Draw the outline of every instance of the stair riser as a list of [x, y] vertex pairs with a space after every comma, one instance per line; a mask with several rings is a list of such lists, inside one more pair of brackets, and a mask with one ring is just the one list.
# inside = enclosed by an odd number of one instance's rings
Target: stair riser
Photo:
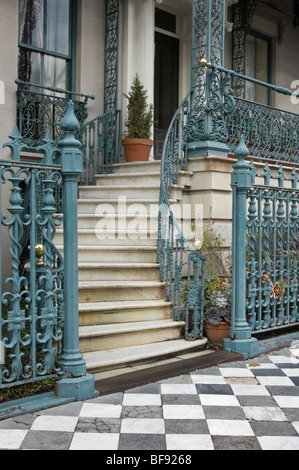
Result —
[[123, 300], [137, 300], [160, 300], [164, 299], [164, 289], [163, 285], [159, 286], [155, 286], [149, 287], [136, 287], [116, 288], [112, 287], [98, 288], [79, 288], [79, 302], [107, 302]]
[[145, 215], [146, 216], [132, 215], [128, 214], [128, 215], [109, 214], [101, 215], [91, 215], [85, 216], [78, 214], [78, 229], [91, 229], [95, 227], [103, 227], [103, 225], [111, 226], [115, 226], [116, 229], [122, 229], [127, 226], [128, 228], [132, 227], [133, 228], [139, 227], [144, 230], [157, 230], [158, 225], [157, 216]]
[[159, 161], [149, 161], [147, 162], [141, 162], [143, 163], [138, 162], [126, 164], [114, 165], [114, 174], [121, 174], [140, 173], [144, 174], [145, 173], [159, 172], [160, 170], [161, 162]]
[[78, 200], [78, 214], [84, 214], [99, 215], [107, 213], [108, 214], [114, 214], [117, 218], [117, 214], [135, 214], [138, 209], [139, 215], [144, 214], [151, 218], [151, 213], [155, 217], [157, 217], [159, 206], [158, 202], [154, 199], [150, 200], [146, 200], [147, 197], [145, 193], [143, 193], [143, 198], [139, 201], [133, 201], [128, 198], [122, 197], [118, 199], [117, 197], [110, 200], [108, 199], [91, 200], [85, 199]]
[[181, 334], [181, 327], [171, 327], [173, 328], [168, 328], [131, 332], [120, 335], [101, 336], [92, 338], [80, 338], [80, 350], [82, 353], [94, 351], [99, 351], [107, 349], [112, 349], [116, 348], [133, 346], [158, 342], [159, 341], [163, 341], [179, 339]]
[[101, 311], [79, 311], [79, 322], [80, 326], [89, 326], [102, 324], [103, 325], [132, 322], [153, 321], [165, 320], [171, 318], [172, 311], [171, 307], [167, 306], [158, 308], [131, 309], [127, 309], [119, 311], [109, 311], [105, 312]]
[[122, 196], [122, 197], [126, 196], [128, 199], [132, 199], [136, 200], [144, 198], [146, 191], [146, 197], [152, 199], [157, 199], [158, 202], [159, 194], [159, 188], [150, 188], [152, 187], [141, 188], [133, 187], [123, 188], [119, 186], [103, 187], [99, 186], [86, 187], [79, 189], [79, 198], [86, 199], [95, 199], [99, 198], [100, 199], [109, 198], [113, 199]]
[[158, 173], [153, 175], [147, 174], [139, 173], [132, 175], [128, 174], [124, 175], [119, 174], [109, 175], [100, 175], [96, 176], [96, 185], [103, 186], [110, 186], [119, 185], [121, 186], [128, 185], [132, 186], [137, 185], [144, 185], [148, 186], [150, 185], [159, 186], [160, 180], [160, 174]]
[[120, 258], [124, 262], [131, 262], [133, 258], [135, 263], [156, 263], [156, 250], [150, 251], [141, 251], [137, 252], [133, 251], [128, 251], [124, 250], [121, 252], [118, 250], [113, 251], [107, 249], [106, 251], [102, 250], [97, 251], [87, 250], [82, 250], [78, 249], [78, 258], [79, 262], [90, 262], [88, 261], [97, 262], [119, 262]]
[[159, 267], [145, 268], [142, 267], [138, 268], [124, 268], [120, 269], [116, 267], [90, 268], [84, 268], [79, 266], [78, 275], [79, 281], [97, 281], [124, 280], [131, 281], [129, 280], [138, 281], [142, 280], [155, 281], [159, 281]]
[[[119, 243], [119, 244], [127, 246], [134, 246], [138, 244], [142, 246], [151, 246], [153, 247], [157, 245], [157, 236], [155, 233], [151, 234], [147, 233], [121, 233], [117, 231], [106, 233], [99, 230], [95, 230], [87, 233], [83, 233], [79, 231], [78, 236], [78, 245], [92, 246], [94, 247], [113, 246]], [[63, 244], [63, 235], [61, 231], [57, 230], [54, 242], [57, 247]]]

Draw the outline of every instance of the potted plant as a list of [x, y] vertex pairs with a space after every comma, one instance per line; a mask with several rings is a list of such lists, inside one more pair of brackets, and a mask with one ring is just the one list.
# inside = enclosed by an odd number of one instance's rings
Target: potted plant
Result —
[[204, 324], [207, 337], [214, 345], [222, 345], [223, 338], [230, 337], [231, 310], [231, 277], [218, 277], [205, 282], [205, 296], [204, 319]]
[[[225, 241], [219, 232], [215, 230], [214, 223], [211, 218], [208, 222], [200, 227], [191, 226], [192, 231], [200, 234], [201, 241], [200, 252], [205, 258], [206, 262], [205, 270], [206, 276], [204, 287], [204, 325], [205, 333], [211, 343], [218, 345], [222, 345], [222, 339], [230, 336], [231, 320], [231, 276], [228, 267], [230, 259], [230, 252], [225, 254]], [[183, 288], [183, 301], [186, 306], [188, 293], [187, 283]]]
[[151, 136], [151, 128], [153, 121], [153, 104], [147, 105], [147, 93], [137, 74], [136, 74], [129, 93], [124, 95], [128, 99], [127, 114], [125, 122], [126, 130], [126, 134], [122, 142], [127, 162], [134, 161], [147, 161], [149, 157], [153, 142], [150, 138]]

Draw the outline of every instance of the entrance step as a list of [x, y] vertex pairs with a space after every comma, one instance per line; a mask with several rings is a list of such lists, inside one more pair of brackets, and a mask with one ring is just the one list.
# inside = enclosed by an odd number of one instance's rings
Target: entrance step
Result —
[[163, 341], [168, 341], [181, 338], [181, 330], [184, 326], [184, 322], [175, 322], [171, 320], [162, 320], [158, 321], [129, 322], [118, 324], [102, 325], [79, 327], [80, 347], [81, 353], [106, 350], [107, 349], [121, 348], [146, 344], [150, 344]]
[[96, 375], [106, 371], [112, 371], [116, 369], [121, 369], [128, 367], [136, 366], [139, 364], [149, 364], [155, 362], [162, 361], [168, 358], [174, 357], [179, 354], [185, 354], [204, 349], [208, 341], [204, 338], [193, 341], [185, 341], [184, 339], [180, 339], [169, 341], [164, 341], [136, 346], [124, 347], [112, 349], [108, 349], [104, 351], [90, 352], [83, 353], [86, 363], [88, 372], [95, 374], [95, 380], [99, 377]]
[[105, 302], [81, 303], [79, 304], [80, 326], [90, 326], [98, 324], [105, 325], [110, 324], [132, 322], [140, 322], [145, 320], [154, 321], [170, 319], [172, 311], [172, 303], [164, 301], [164, 300], [149, 300], [127, 301], [122, 300], [111, 302]]
[[123, 301], [134, 300], [136, 301], [141, 300], [160, 300], [164, 299], [164, 292], [165, 284], [157, 281], [79, 281], [79, 302], [109, 302], [123, 300]]

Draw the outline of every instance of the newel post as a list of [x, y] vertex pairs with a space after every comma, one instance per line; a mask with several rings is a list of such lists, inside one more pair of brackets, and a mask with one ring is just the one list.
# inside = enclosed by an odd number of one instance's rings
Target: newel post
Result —
[[246, 318], [246, 253], [247, 199], [247, 193], [251, 186], [251, 165], [244, 159], [249, 155], [249, 151], [245, 144], [244, 136], [241, 136], [241, 140], [235, 152], [238, 160], [233, 166], [231, 181], [233, 201], [232, 226], [232, 313], [231, 338], [225, 339], [224, 344], [225, 350], [241, 353], [246, 357], [252, 357], [258, 354], [259, 347], [257, 339], [251, 337], [251, 330]]
[[57, 396], [66, 396], [81, 400], [92, 398], [94, 394], [94, 376], [86, 373], [86, 363], [79, 349], [79, 320], [78, 297], [78, 274], [77, 199], [78, 177], [83, 171], [83, 161], [79, 141], [75, 139], [75, 134], [80, 125], [74, 113], [73, 102], [69, 100], [67, 111], [59, 126], [64, 132], [64, 137], [58, 144], [59, 152], [57, 162], [61, 167], [63, 178], [63, 218], [64, 240], [64, 333], [61, 360], [62, 368], [65, 373], [65, 377], [57, 383]]

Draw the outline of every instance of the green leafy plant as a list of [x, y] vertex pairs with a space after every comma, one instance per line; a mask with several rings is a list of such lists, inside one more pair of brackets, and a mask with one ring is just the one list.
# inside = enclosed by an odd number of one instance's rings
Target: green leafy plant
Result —
[[217, 325], [221, 322], [231, 322], [231, 277], [217, 277], [205, 283], [205, 321], [214, 325]]
[[129, 93], [124, 95], [128, 100], [127, 112], [125, 124], [127, 130], [125, 138], [135, 138], [150, 139], [151, 135], [151, 128], [153, 121], [153, 104], [148, 105], [147, 100], [147, 93], [137, 74], [136, 74]]

